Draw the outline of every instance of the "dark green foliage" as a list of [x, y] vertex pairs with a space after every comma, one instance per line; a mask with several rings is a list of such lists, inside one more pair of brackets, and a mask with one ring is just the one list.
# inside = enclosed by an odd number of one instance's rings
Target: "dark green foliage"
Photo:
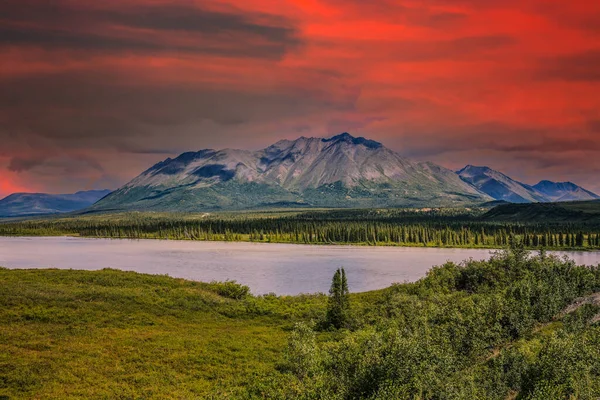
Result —
[[348, 327], [350, 318], [350, 311], [349, 292], [347, 280], [344, 268], [336, 270], [332, 279], [331, 287], [329, 293], [329, 298], [326, 319], [326, 324], [331, 327], [338, 329]]
[[576, 223], [564, 222], [530, 222], [498, 221], [482, 219], [479, 212], [459, 209], [428, 209], [420, 210], [398, 209], [382, 209], [378, 210], [327, 210], [304, 212], [300, 211], [215, 214], [175, 214], [133, 213], [32, 220], [17, 222], [0, 222], [0, 235], [73, 235], [91, 237], [204, 240], [269, 242], [317, 244], [340, 244], [347, 243], [372, 245], [452, 247], [505, 248], [518, 237], [524, 248], [571, 249], [600, 249], [600, 222], [586, 221]]
[[600, 269], [576, 266], [572, 262], [545, 255], [530, 258], [523, 250], [523, 244], [514, 239], [509, 250], [499, 252], [487, 261], [468, 261], [461, 265], [450, 264], [432, 269], [426, 278], [414, 284], [397, 285], [385, 291], [381, 299], [367, 311], [372, 321], [364, 322], [356, 331], [347, 331], [335, 340], [320, 345], [310, 354], [317, 355], [319, 362], [313, 365], [312, 373], [297, 381], [307, 398], [354, 399], [501, 399], [511, 398], [528, 399], [599, 398], [600, 387], [600, 328], [591, 323], [598, 314], [595, 306], [587, 305], [561, 318], [561, 313], [574, 299], [600, 290]]

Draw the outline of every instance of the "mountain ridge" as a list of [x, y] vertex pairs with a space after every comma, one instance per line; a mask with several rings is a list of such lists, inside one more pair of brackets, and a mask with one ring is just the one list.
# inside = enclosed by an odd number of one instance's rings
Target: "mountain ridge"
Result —
[[501, 200], [513, 203], [556, 202], [573, 201], [583, 201], [600, 199], [600, 196], [571, 182], [555, 182], [547, 180], [543, 180], [535, 185], [529, 185], [513, 179], [503, 173], [486, 166], [475, 166], [470, 164], [456, 172], [464, 181], [471, 184], [492, 197], [496, 200]]
[[14, 217], [62, 213], [76, 211], [86, 208], [107, 195], [112, 191], [108, 190], [90, 190], [88, 191], [81, 191], [71, 194], [26, 193], [25, 192], [13, 193], [0, 200], [0, 217]]
[[595, 200], [600, 199], [600, 196], [572, 182], [555, 182], [547, 180], [543, 180], [533, 186], [537, 191], [542, 193], [548, 197], [551, 201], [558, 202], [576, 201]]
[[489, 196], [463, 181], [452, 171], [436, 164], [412, 161], [389, 149], [379, 142], [361, 137], [355, 137], [345, 132], [329, 138], [313, 138], [301, 137], [295, 140], [281, 140], [263, 149], [255, 151], [231, 149], [216, 150], [210, 149], [183, 153], [177, 157], [159, 162], [97, 204], [93, 209], [175, 209], [179, 210], [242, 209], [286, 203], [305, 205], [309, 207], [384, 207], [407, 206], [436, 206], [470, 204], [492, 200]]

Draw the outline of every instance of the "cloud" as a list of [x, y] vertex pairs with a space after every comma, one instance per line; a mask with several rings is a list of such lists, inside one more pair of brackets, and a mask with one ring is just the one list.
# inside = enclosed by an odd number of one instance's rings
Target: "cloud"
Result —
[[406, 128], [412, 131], [419, 131], [418, 135], [405, 136], [403, 143], [412, 157], [419, 158], [437, 157], [446, 154], [469, 151], [473, 153], [492, 151], [504, 154], [507, 160], [525, 153], [533, 162], [538, 156], [551, 157], [569, 152], [600, 152], [600, 143], [593, 132], [588, 131], [585, 125], [566, 127], [532, 127], [516, 126], [498, 122], [490, 122], [479, 124], [462, 125], [451, 127], [434, 126], [415, 128]]
[[422, 27], [426, 27], [438, 30], [448, 29], [464, 22], [468, 18], [468, 14], [456, 10], [452, 10], [420, 4], [415, 5], [405, 1], [389, 0], [376, 0], [372, 1], [350, 0], [325, 0], [324, 3], [337, 8], [338, 12], [348, 15], [363, 18], [371, 18], [395, 24]]
[[[152, 131], [161, 131], [166, 142], [177, 142], [177, 137], [169, 137], [166, 133], [181, 126], [198, 124], [203, 121], [209, 120], [221, 126], [233, 126], [295, 116], [327, 107], [331, 109], [351, 109], [354, 105], [345, 99], [321, 98], [318, 92], [304, 91], [289, 92], [284, 88], [263, 93], [238, 89], [214, 89], [209, 85], [169, 86], [123, 83], [117, 75], [89, 73], [76, 74], [70, 73], [39, 76], [30, 76], [0, 82], [0, 121], [5, 129], [0, 135], [0, 139], [8, 140], [8, 132], [20, 132], [20, 136], [29, 135], [46, 138], [67, 147], [80, 145], [101, 147], [117, 146], [128, 138], [137, 139], [142, 147], [152, 140], [146, 135]], [[211, 133], [196, 132], [200, 136]], [[40, 142], [41, 146], [46, 148], [46, 142]], [[35, 141], [30, 141], [30, 145], [35, 146]]]
[[537, 73], [537, 76], [542, 79], [555, 79], [569, 81], [575, 81], [586, 82], [593, 81], [597, 82], [600, 81], [600, 70], [597, 65], [600, 65], [600, 48], [589, 50], [577, 53], [546, 58], [542, 60]]
[[15, 157], [10, 160], [8, 167], [7, 166], [8, 170], [14, 172], [21, 172], [29, 170], [37, 166], [42, 165], [45, 160], [43, 157], [38, 159], [34, 158], [27, 158]]
[[517, 43], [515, 39], [506, 35], [486, 35], [484, 36], [467, 36], [448, 40], [430, 41], [409, 41], [399, 42], [390, 46], [391, 51], [389, 55], [392, 59], [403, 61], [424, 61], [447, 60], [455, 60], [469, 58], [486, 58], [488, 52], [503, 48]]
[[[291, 48], [300, 45], [297, 29], [290, 19], [259, 13], [247, 13], [231, 8], [226, 11], [215, 11], [194, 3], [144, 4], [114, 8], [96, 8], [60, 0], [51, 3], [39, 0], [6, 0], [0, 4], [0, 15], [3, 21], [0, 31], [0, 44], [20, 46], [27, 45], [48, 48], [61, 48], [115, 52], [154, 52], [175, 51], [187, 53], [204, 53], [235, 57], [267, 58], [279, 59]], [[160, 32], [171, 35], [160, 36]]]
[[600, 119], [592, 119], [594, 120], [589, 120], [587, 124], [590, 131], [597, 134], [600, 134]]

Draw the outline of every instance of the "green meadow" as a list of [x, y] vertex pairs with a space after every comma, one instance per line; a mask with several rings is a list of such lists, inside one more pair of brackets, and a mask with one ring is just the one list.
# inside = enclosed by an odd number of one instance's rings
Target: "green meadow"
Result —
[[248, 288], [232, 282], [206, 283], [106, 269], [101, 271], [0, 269], [0, 399], [71, 399], [85, 398], [114, 399], [492, 399], [598, 399], [600, 389], [600, 268], [576, 266], [572, 262], [543, 254], [529, 258], [520, 245], [513, 243], [511, 250], [502, 251], [485, 261], [468, 261], [460, 265], [450, 264], [434, 268], [417, 283], [393, 285], [385, 290], [349, 294], [342, 320], [335, 328], [328, 322], [333, 301], [325, 294], [286, 296], [249, 294]]

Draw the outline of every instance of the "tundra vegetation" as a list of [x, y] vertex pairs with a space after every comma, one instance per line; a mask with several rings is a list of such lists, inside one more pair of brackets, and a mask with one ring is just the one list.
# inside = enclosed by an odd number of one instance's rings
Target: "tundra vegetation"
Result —
[[[346, 293], [341, 269], [334, 276], [331, 293], [294, 296], [254, 295], [236, 282], [204, 283], [120, 271], [28, 270], [0, 270], [0, 398], [137, 398], [298, 399], [597, 399], [600, 395], [600, 267], [576, 266], [572, 261], [545, 254], [530, 256], [519, 239], [510, 239], [510, 249], [498, 251], [489, 260], [447, 264], [433, 268], [417, 283], [396, 284], [384, 290], [362, 293]], [[343, 323], [334, 315], [342, 309]], [[351, 284], [353, 275], [344, 273]]]

